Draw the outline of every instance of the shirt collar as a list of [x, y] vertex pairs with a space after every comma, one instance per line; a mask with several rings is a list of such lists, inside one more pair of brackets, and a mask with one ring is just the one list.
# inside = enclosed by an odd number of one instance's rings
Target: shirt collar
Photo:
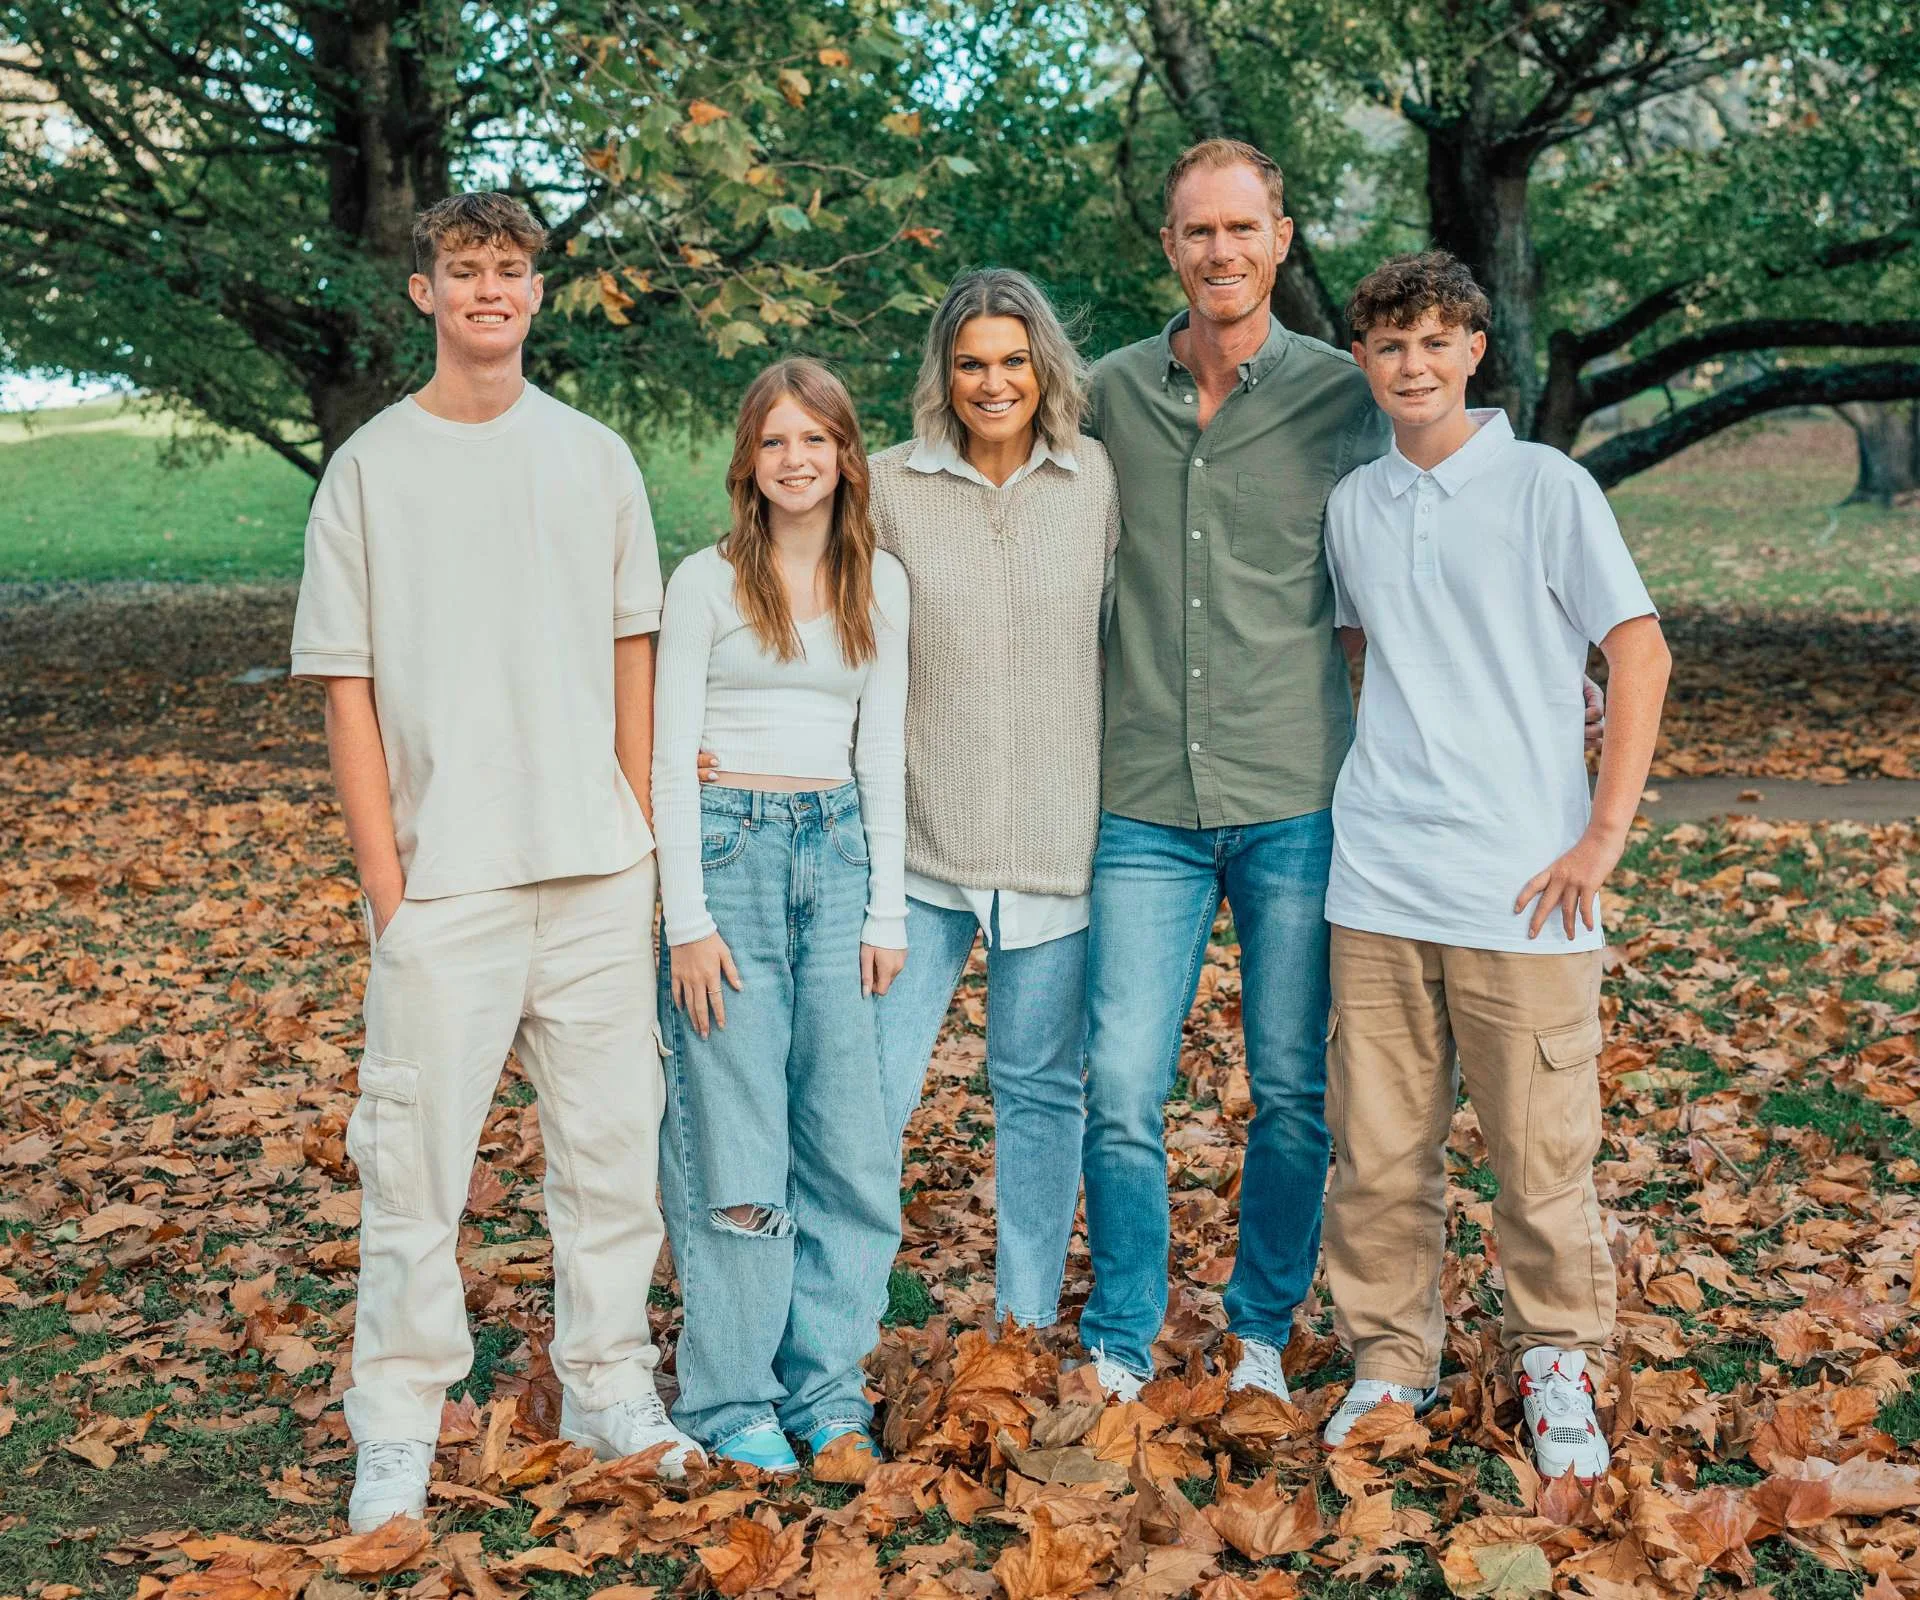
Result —
[[[931, 475], [946, 472], [977, 482], [992, 484], [964, 456], [953, 443], [917, 437], [906, 463], [910, 469]], [[1077, 460], [1071, 449], [1057, 449], [1049, 445], [1043, 436], [1036, 432], [1033, 449], [1026, 463], [1016, 471], [1015, 477], [1026, 476], [1049, 461], [1068, 472], [1077, 472]]]
[[[1237, 371], [1243, 385], [1257, 381], [1277, 367], [1286, 354], [1290, 341], [1288, 333], [1283, 324], [1270, 311], [1267, 335], [1259, 349], [1246, 361], [1239, 364]], [[1173, 355], [1173, 336], [1190, 325], [1191, 311], [1182, 309], [1165, 325], [1161, 337], [1164, 359], [1162, 383], [1174, 372], [1189, 370]]]
[[1424, 475], [1430, 475], [1450, 498], [1492, 462], [1514, 438], [1511, 422], [1503, 408], [1471, 408], [1467, 414], [1478, 424], [1472, 436], [1428, 473], [1409, 460], [1401, 451], [1396, 440], [1383, 460], [1390, 494], [1399, 498]]

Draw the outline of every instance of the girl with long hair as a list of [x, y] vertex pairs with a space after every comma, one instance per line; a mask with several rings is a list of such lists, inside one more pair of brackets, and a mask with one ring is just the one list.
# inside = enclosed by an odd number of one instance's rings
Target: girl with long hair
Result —
[[[860, 1365], [874, 1344], [899, 1226], [897, 1150], [884, 1104], [875, 1006], [906, 964], [904, 769], [908, 585], [898, 560], [874, 548], [867, 461], [853, 405], [842, 383], [820, 362], [790, 358], [761, 372], [742, 399], [728, 476], [733, 521], [724, 540], [682, 562], [667, 589], [655, 693], [654, 797], [666, 934], [660, 973], [669, 1101], [661, 1151], [664, 1204], [684, 1301], [676, 1419], [714, 1454], [780, 1473], [798, 1468], [788, 1434], [816, 1453], [848, 1434], [854, 1450], [874, 1451]], [[703, 788], [695, 774], [702, 746], [719, 757], [714, 781]]]

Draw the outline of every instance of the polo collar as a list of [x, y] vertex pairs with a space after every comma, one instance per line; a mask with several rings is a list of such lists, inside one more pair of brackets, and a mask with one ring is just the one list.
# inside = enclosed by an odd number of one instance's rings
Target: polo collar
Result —
[[1502, 408], [1472, 408], [1467, 413], [1478, 425], [1470, 438], [1428, 473], [1405, 457], [1396, 440], [1383, 460], [1390, 493], [1396, 498], [1404, 494], [1424, 475], [1430, 475], [1449, 498], [1460, 492], [1470, 480], [1491, 465], [1514, 439], [1511, 421]]
[[[1242, 385], [1261, 379], [1276, 368], [1284, 358], [1290, 345], [1290, 336], [1287, 329], [1270, 310], [1267, 336], [1253, 356], [1239, 364], [1237, 371]], [[1173, 335], [1189, 326], [1191, 310], [1182, 309], [1163, 328], [1161, 339], [1164, 360], [1162, 380], [1164, 384], [1172, 373], [1189, 370], [1174, 355], [1172, 345]]]
[[[925, 438], [917, 438], [905, 464], [911, 469], [929, 475], [945, 472], [975, 480], [985, 481], [983, 477], [954, 445], [948, 442]], [[1077, 459], [1071, 449], [1053, 447], [1036, 431], [1033, 449], [1021, 473], [1028, 474], [1049, 462], [1069, 472], [1077, 472]]]

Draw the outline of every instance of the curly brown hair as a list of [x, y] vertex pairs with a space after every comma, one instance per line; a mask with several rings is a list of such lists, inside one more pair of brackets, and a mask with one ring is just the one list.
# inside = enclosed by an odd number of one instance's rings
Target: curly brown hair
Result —
[[547, 232], [520, 201], [500, 191], [482, 191], [453, 195], [416, 214], [412, 238], [416, 271], [431, 277], [438, 255], [447, 250], [484, 246], [517, 248], [535, 261], [546, 244]]
[[1362, 279], [1350, 298], [1345, 312], [1355, 340], [1363, 342], [1371, 329], [1383, 325], [1405, 329], [1418, 322], [1427, 311], [1437, 309], [1444, 324], [1465, 327], [1471, 332], [1486, 332], [1490, 325], [1491, 311], [1489, 300], [1467, 266], [1450, 252], [1434, 250], [1393, 257]]

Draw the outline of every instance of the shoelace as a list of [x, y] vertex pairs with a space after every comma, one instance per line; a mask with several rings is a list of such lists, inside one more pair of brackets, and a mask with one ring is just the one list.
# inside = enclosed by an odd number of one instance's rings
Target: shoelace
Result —
[[657, 1393], [651, 1392], [631, 1397], [623, 1403], [623, 1407], [628, 1413], [649, 1426], [658, 1427], [670, 1426], [669, 1418], [664, 1404]]
[[1560, 1443], [1582, 1443], [1586, 1438], [1591, 1426], [1591, 1406], [1590, 1385], [1583, 1372], [1579, 1380], [1563, 1372], [1556, 1362], [1542, 1377], [1531, 1384], [1530, 1389], [1546, 1416], [1541, 1419], [1547, 1423], [1546, 1436]]
[[1282, 1353], [1267, 1345], [1249, 1344], [1243, 1347], [1242, 1372], [1253, 1385], [1274, 1393], [1284, 1393], [1286, 1389]]
[[415, 1456], [409, 1441], [384, 1440], [371, 1442], [364, 1448], [364, 1457], [360, 1464], [360, 1472], [366, 1477], [393, 1475], [404, 1471], [411, 1472], [415, 1467]]

